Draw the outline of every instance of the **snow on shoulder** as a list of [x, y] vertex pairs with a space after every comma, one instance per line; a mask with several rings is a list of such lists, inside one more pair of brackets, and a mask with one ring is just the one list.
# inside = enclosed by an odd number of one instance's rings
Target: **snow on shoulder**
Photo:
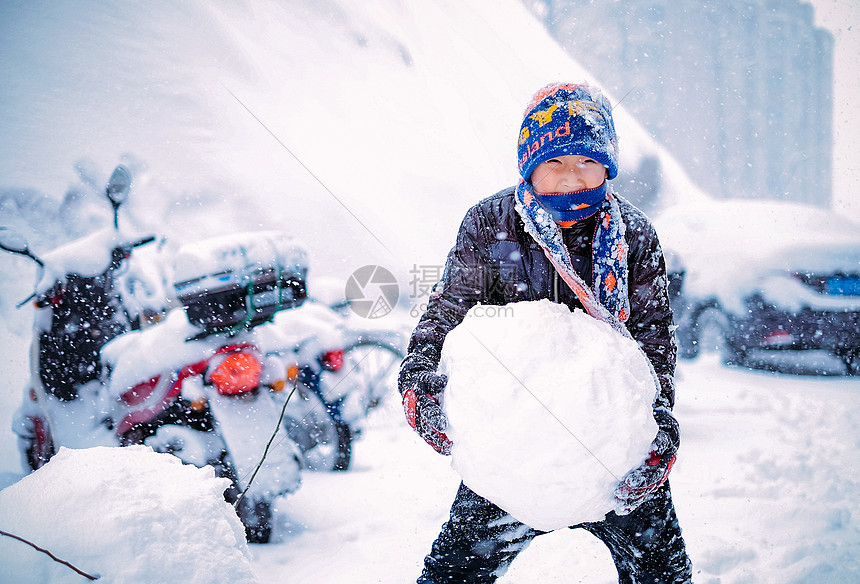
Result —
[[[211, 467], [200, 468], [184, 465], [174, 456], [155, 452], [144, 446], [104, 447], [76, 450], [63, 448], [43, 467], [0, 492], [0, 527], [5, 531], [25, 539], [104, 583], [159, 582], [182, 582], [188, 584], [249, 584], [255, 582], [242, 524], [222, 495], [229, 481], [215, 476]], [[86, 581], [81, 575], [22, 542], [8, 537], [0, 537], [0, 555], [8, 582], [51, 584]]]
[[647, 360], [636, 344], [587, 314], [547, 300], [513, 303], [504, 307], [474, 306], [462, 323], [448, 334], [442, 352], [440, 370], [450, 378], [443, 398], [450, 425], [447, 434], [453, 442], [452, 465], [467, 486], [529, 526], [546, 531], [604, 518], [614, 507], [613, 492], [621, 476], [644, 461], [657, 431], [651, 408], [655, 395], [654, 382]]

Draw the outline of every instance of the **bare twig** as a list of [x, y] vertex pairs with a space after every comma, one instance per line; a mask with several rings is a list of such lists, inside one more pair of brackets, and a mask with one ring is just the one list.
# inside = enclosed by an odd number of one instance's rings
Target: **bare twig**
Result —
[[298, 383], [298, 377], [297, 375], [291, 391], [284, 403], [277, 423], [274, 431], [264, 449], [261, 459], [254, 470], [245, 488], [239, 496], [234, 504], [234, 508], [238, 510], [241, 503], [252, 484], [257, 474], [265, 460], [272, 444], [280, 429], [285, 413], [286, 408], [290, 400], [297, 389]]
[[93, 576], [84, 572], [68, 562], [58, 558], [49, 551], [36, 545], [22, 537], [0, 530], [0, 535], [12, 538], [28, 545], [36, 550], [45, 554], [55, 561], [68, 567], [80, 575], [92, 581], [98, 580], [99, 576]]

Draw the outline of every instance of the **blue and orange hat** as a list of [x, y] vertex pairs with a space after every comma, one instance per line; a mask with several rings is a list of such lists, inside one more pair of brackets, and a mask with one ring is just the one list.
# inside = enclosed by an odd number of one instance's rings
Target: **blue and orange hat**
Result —
[[614, 179], [618, 172], [618, 153], [617, 138], [609, 102], [599, 89], [583, 84], [552, 83], [542, 88], [534, 95], [525, 112], [518, 140], [518, 167], [523, 180], [528, 181], [535, 167], [542, 162], [561, 155], [579, 155], [591, 158], [607, 167], [608, 179]]

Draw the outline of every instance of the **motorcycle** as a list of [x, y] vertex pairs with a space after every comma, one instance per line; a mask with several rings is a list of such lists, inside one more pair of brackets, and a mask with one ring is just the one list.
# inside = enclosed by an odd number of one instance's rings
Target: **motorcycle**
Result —
[[[46, 464], [60, 446], [76, 448], [145, 444], [198, 466], [209, 465], [232, 482], [224, 497], [235, 505], [251, 542], [267, 542], [271, 532], [271, 502], [275, 497], [295, 491], [301, 483], [301, 470], [343, 470], [350, 464], [352, 433], [339, 415], [339, 404], [327, 402], [319, 384], [322, 371], [336, 371], [343, 362], [340, 337], [307, 306], [297, 311], [305, 297], [306, 253], [277, 234], [252, 234], [246, 242], [202, 242], [203, 258], [193, 248], [177, 255], [175, 294], [159, 288], [161, 270], [129, 268], [132, 251], [155, 240], [154, 236], [128, 239], [119, 228], [119, 211], [131, 188], [131, 172], [120, 164], [110, 178], [104, 192], [114, 211], [113, 229], [102, 230], [65, 245], [39, 258], [16, 233], [0, 228], [0, 249], [32, 259], [38, 268], [34, 295], [36, 309], [31, 356], [31, 380], [13, 423], [25, 467], [34, 470]], [[163, 322], [153, 325], [176, 298], [184, 308], [169, 312]], [[194, 270], [213, 266], [212, 270], [190, 275]]]
[[[153, 236], [129, 238], [119, 228], [119, 211], [131, 189], [131, 173], [125, 165], [119, 165], [111, 174], [103, 193], [114, 210], [113, 227], [101, 230], [61, 246], [40, 257], [31, 251], [23, 237], [6, 229], [0, 230], [0, 249], [29, 258], [38, 266], [34, 293], [18, 306], [33, 300], [35, 308], [33, 337], [30, 353], [30, 378], [22, 405], [14, 416], [13, 426], [17, 435], [24, 469], [36, 470], [47, 463], [59, 446], [82, 447], [117, 444], [116, 438], [100, 422], [93, 409], [102, 401], [100, 376], [101, 372], [100, 349], [108, 341], [128, 331], [139, 328], [158, 314], [158, 307], [144, 310], [147, 302], [127, 302], [122, 292], [130, 285], [121, 281], [132, 274], [128, 264], [134, 250], [155, 240]], [[150, 289], [149, 300], [161, 296], [157, 291]], [[150, 282], [150, 288], [158, 288], [158, 282]]]
[[302, 248], [280, 233], [255, 233], [224, 236], [184, 246], [177, 252], [174, 263], [174, 287], [182, 309], [173, 310], [160, 325], [121, 336], [104, 347], [102, 353], [107, 367], [110, 391], [125, 407], [114, 420], [116, 431], [127, 443], [143, 443], [158, 451], [171, 453], [190, 464], [210, 465], [233, 482], [225, 497], [236, 506], [251, 542], [266, 543], [271, 535], [271, 504], [276, 497], [295, 491], [301, 483], [301, 470], [344, 470], [349, 466], [352, 438], [349, 426], [339, 418], [337, 405], [326, 401], [319, 384], [322, 370], [338, 370], [342, 361], [338, 332], [305, 305], [306, 255]]

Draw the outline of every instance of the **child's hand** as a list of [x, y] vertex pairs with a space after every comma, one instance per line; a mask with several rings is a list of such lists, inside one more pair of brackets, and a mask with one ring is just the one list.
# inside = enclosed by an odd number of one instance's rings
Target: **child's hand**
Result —
[[651, 454], [643, 464], [627, 473], [620, 482], [615, 491], [615, 512], [619, 515], [627, 515], [637, 508], [665, 483], [676, 459], [676, 454], [679, 444], [679, 431], [677, 422], [670, 412], [664, 410], [655, 410], [654, 415], [659, 427], [658, 433], [651, 445]]
[[450, 455], [452, 443], [444, 432], [448, 426], [448, 420], [435, 396], [441, 391], [447, 381], [446, 376], [428, 372], [422, 372], [416, 383], [416, 387], [411, 387], [404, 392], [403, 397], [404, 412], [410, 426], [429, 444], [438, 452], [445, 455]]
[[404, 412], [408, 423], [420, 436], [438, 452], [445, 455], [450, 455], [452, 444], [444, 432], [448, 426], [448, 421], [437, 398], [442, 393], [447, 382], [447, 376], [435, 374], [435, 366], [419, 356], [410, 356], [405, 360], [398, 379], [399, 388], [402, 395]]
[[636, 509], [665, 483], [676, 458], [674, 454], [670, 456], [662, 457], [653, 452], [651, 456], [640, 466], [627, 473], [616, 488], [615, 493], [615, 514], [620, 515], [627, 515]]

